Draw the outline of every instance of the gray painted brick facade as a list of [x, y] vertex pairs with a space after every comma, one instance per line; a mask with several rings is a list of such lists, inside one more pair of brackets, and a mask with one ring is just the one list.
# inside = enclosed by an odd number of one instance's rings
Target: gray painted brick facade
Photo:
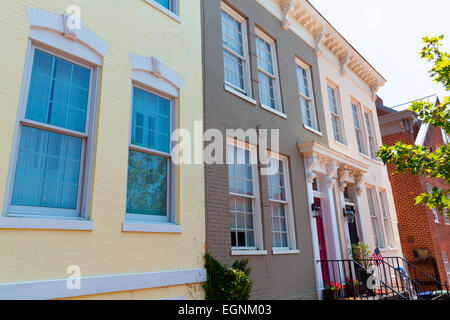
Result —
[[[323, 106], [320, 89], [318, 66], [314, 50], [291, 31], [282, 30], [281, 22], [254, 0], [230, 0], [226, 3], [247, 19], [247, 24], [253, 98], [258, 102], [256, 106], [224, 90], [224, 78], [221, 33], [220, 0], [203, 0], [202, 8], [203, 14], [204, 106], [204, 121], [205, 129], [216, 128], [224, 132], [230, 128], [253, 128], [280, 129], [280, 153], [288, 157], [297, 246], [300, 254], [272, 255], [270, 208], [268, 196], [267, 176], [259, 176], [264, 248], [269, 254], [262, 256], [248, 256], [252, 270], [251, 277], [254, 281], [254, 287], [251, 295], [251, 299], [296, 299], [315, 298], [315, 277], [311, 234], [306, 191], [305, 173], [303, 159], [297, 148], [297, 143], [314, 140], [327, 144], [327, 139], [303, 128], [297, 84], [295, 57], [300, 58], [311, 67], [319, 130], [325, 133], [325, 126]], [[228, 170], [226, 165], [205, 165], [206, 206], [206, 235], [208, 252], [223, 263], [231, 264], [233, 261], [247, 257], [231, 256], [230, 222], [228, 182]], [[259, 102], [258, 79], [256, 60], [255, 25], [263, 30], [275, 40], [283, 109], [287, 119], [281, 117], [261, 108]]]

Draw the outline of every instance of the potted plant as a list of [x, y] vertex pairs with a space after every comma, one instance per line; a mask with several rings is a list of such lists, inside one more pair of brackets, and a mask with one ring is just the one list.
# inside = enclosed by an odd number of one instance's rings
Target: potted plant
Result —
[[339, 294], [339, 289], [340, 291], [343, 287], [340, 283], [332, 281], [331, 281], [325, 286], [325, 290], [323, 291], [323, 295], [325, 300], [336, 300]]
[[349, 297], [355, 297], [359, 296], [359, 282], [357, 279], [353, 279], [347, 278], [346, 281], [345, 288], [346, 296]]
[[373, 266], [371, 258], [371, 252], [368, 247], [364, 242], [359, 242], [356, 244], [352, 245], [352, 249], [351, 252], [353, 260], [359, 264], [355, 264], [355, 268], [357, 280], [362, 284], [362, 288], [361, 286], [362, 291], [370, 295], [373, 295], [373, 290], [369, 289], [366, 285], [367, 281], [372, 275], [370, 272], [370, 270]]

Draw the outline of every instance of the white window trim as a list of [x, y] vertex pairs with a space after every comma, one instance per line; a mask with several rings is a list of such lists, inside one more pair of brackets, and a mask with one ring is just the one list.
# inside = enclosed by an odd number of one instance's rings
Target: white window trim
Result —
[[[296, 235], [294, 215], [293, 208], [293, 204], [291, 192], [290, 174], [288, 160], [286, 156], [267, 150], [267, 156], [281, 161], [283, 165], [283, 169], [285, 181], [285, 192], [286, 200], [282, 202], [284, 202], [287, 208], [286, 209], [287, 219], [286, 219], [288, 235], [288, 243], [289, 247], [284, 248], [278, 247], [272, 247], [272, 250], [275, 251], [282, 250], [278, 252], [287, 251], [297, 251]], [[274, 200], [269, 200], [269, 202]], [[272, 235], [272, 228], [271, 233]]]
[[[358, 119], [356, 120], [359, 122], [360, 128], [358, 128], [354, 125], [356, 144], [357, 147], [360, 154], [365, 156], [370, 159], [370, 158], [367, 154], [368, 149], [367, 148], [367, 132], [365, 126], [365, 122], [363, 118], [362, 108], [360, 102], [357, 101], [353, 99], [351, 99], [351, 106], [352, 118], [354, 122], [353, 106], [355, 106]], [[359, 131], [361, 136], [362, 150], [363, 151], [359, 150], [356, 131]]]
[[[257, 66], [258, 72], [258, 84], [259, 82], [259, 73], [261, 72], [268, 76], [272, 78], [273, 82], [274, 97], [275, 105], [275, 109], [260, 102], [261, 105], [264, 109], [270, 109], [274, 110], [276, 114], [285, 116], [283, 109], [282, 101], [281, 96], [280, 81], [280, 77], [278, 67], [278, 60], [276, 47], [275, 40], [269, 36], [260, 29], [256, 27], [255, 32], [256, 36], [260, 38], [264, 41], [269, 44], [270, 48], [272, 61], [273, 75], [272, 75], [261, 69]], [[261, 92], [260, 94], [260, 100], [261, 102]], [[259, 91], [259, 85], [258, 88]]]
[[232, 249], [231, 254], [233, 256], [251, 256], [266, 255], [268, 254], [267, 250], [236, 250]]
[[[256, 248], [232, 247], [231, 248], [232, 255], [249, 255], [268, 254], [264, 249], [262, 222], [261, 205], [259, 185], [259, 179], [258, 166], [255, 164], [252, 166], [253, 184], [254, 196], [252, 197], [254, 200], [254, 206], [253, 219], [254, 223], [255, 243]], [[233, 137], [227, 136], [227, 145], [234, 146], [242, 149], [249, 150], [251, 163], [258, 163], [257, 160], [257, 146], [249, 143], [238, 140]], [[233, 194], [228, 191], [229, 196]], [[238, 196], [244, 196], [239, 194], [238, 194]]]
[[448, 281], [450, 281], [450, 265], [449, 263], [447, 251], [442, 251], [443, 260], [445, 269], [446, 269], [447, 277], [448, 277]]
[[272, 248], [272, 254], [275, 255], [284, 255], [295, 254], [299, 254], [300, 252], [300, 250], [294, 249], [285, 250], [276, 248]]
[[257, 101], [248, 96], [244, 95], [241, 91], [236, 90], [234, 86], [230, 84], [226, 83], [224, 85], [224, 89], [228, 92], [233, 94], [242, 99], [243, 99], [252, 104], [255, 105], [257, 104]]
[[[235, 19], [241, 24], [242, 28], [243, 48], [244, 54], [243, 58], [244, 78], [244, 90], [237, 88], [232, 84], [225, 81], [224, 82], [227, 86], [233, 88], [244, 96], [248, 96], [251, 100], [253, 97], [252, 92], [251, 79], [250, 66], [249, 51], [248, 36], [247, 27], [247, 23], [246, 19], [241, 16], [226, 4], [223, 2], [221, 2], [221, 9]], [[227, 48], [222, 45], [222, 50]], [[223, 30], [221, 30], [221, 37], [223, 34]]]
[[[312, 76], [311, 67], [307, 64], [300, 60], [299, 58], [295, 57], [295, 62], [297, 66], [303, 69], [307, 72], [308, 87], [310, 91], [310, 98], [302, 94], [299, 89], [300, 83], [298, 83], [298, 69], [296, 69], [297, 81], [297, 85], [299, 96], [299, 104], [300, 102], [300, 97], [310, 101], [311, 106], [310, 111], [313, 123], [313, 127], [306, 124], [302, 116], [302, 120], [305, 128], [313, 132], [322, 136], [322, 134], [319, 129], [318, 122], [314, 90], [312, 80]], [[300, 103], [300, 108], [302, 108], [301, 105]], [[302, 114], [302, 110], [300, 110]]]
[[[340, 95], [340, 91], [338, 86], [328, 81], [327, 84], [327, 95], [329, 110], [331, 118], [331, 134], [332, 132], [334, 142], [344, 146], [347, 146], [347, 141], [344, 128], [342, 116], [342, 111]], [[332, 89], [334, 91], [334, 95], [336, 102], [336, 107], [339, 112], [339, 114], [334, 113], [331, 109], [331, 105], [329, 99], [328, 87]], [[338, 129], [342, 139], [342, 141], [340, 141], [335, 138], [333, 126], [333, 116], [337, 117], [338, 119], [338, 124], [339, 128]]]
[[[132, 131], [133, 101], [133, 88], [135, 87], [148, 93], [156, 95], [169, 100], [170, 102], [170, 132], [171, 134], [176, 127], [176, 123], [177, 106], [176, 99], [172, 96], [162, 94], [151, 89], [135, 81], [134, 80], [131, 89], [130, 117], [129, 122], [129, 137], [127, 163], [127, 182], [128, 180], [128, 174], [129, 152], [131, 150], [151, 155], [162, 157], [167, 159], [167, 206], [166, 204], [167, 213], [164, 217], [139, 214], [134, 214], [125, 212], [125, 219], [122, 231], [158, 232], [163, 232], [161, 231], [151, 231], [154, 230], [161, 230], [162, 226], [163, 225], [155, 226], [155, 224], [170, 224], [173, 226], [177, 226], [176, 207], [176, 183], [177, 179], [176, 168], [176, 164], [169, 153], [159, 151], [136, 145], [131, 143]], [[172, 150], [175, 143], [174, 141], [170, 141], [169, 149]], [[173, 232], [177, 233], [181, 232], [181, 225], [179, 229], [169, 228], [169, 230], [180, 230], [180, 232]], [[148, 224], [138, 227], [137, 224]], [[126, 209], [127, 196], [125, 202], [125, 207]]]
[[[374, 124], [373, 115], [372, 111], [366, 108], [364, 108], [363, 114], [364, 120], [364, 124], [366, 135], [366, 139], [367, 139], [366, 143], [368, 152], [368, 156], [373, 160], [379, 162], [379, 160], [377, 160], [376, 155], [378, 149], [378, 145]], [[371, 150], [370, 143], [370, 139], [372, 138], [373, 140], [373, 144], [374, 150]], [[369, 129], [367, 125], [367, 121], [369, 122], [370, 128], [372, 132], [372, 135], [369, 134]], [[368, 116], [368, 120], [366, 119], [366, 115]], [[372, 152], [374, 153], [372, 156]]]
[[38, 219], [34, 218], [6, 217], [0, 217], [0, 229], [22, 229], [45, 230], [65, 230], [92, 231], [94, 226], [94, 221], [92, 220], [81, 219], [71, 218], [65, 218], [61, 217], [56, 219], [52, 217], [42, 217]]
[[[379, 244], [379, 249], [388, 249], [387, 242], [384, 227], [382, 221], [383, 218], [380, 213], [380, 206], [378, 196], [378, 191], [377, 187], [373, 186], [366, 185], [366, 193], [368, 198], [369, 214], [370, 223], [373, 224], [372, 220], [375, 219], [377, 223], [378, 237], [380, 237], [381, 244]], [[372, 200], [372, 203], [374, 207], [375, 215], [376, 216], [371, 216], [370, 213], [369, 196]], [[374, 236], [374, 244], [375, 242], [375, 234]], [[374, 196], [372, 197], [371, 197], [371, 193]]]
[[[434, 208], [433, 207], [432, 212], [434, 216], [434, 222], [438, 224], [440, 223], [439, 218], [439, 216], [436, 208]], [[427, 191], [430, 192], [432, 191], [433, 187], [430, 183], [425, 184], [427, 185]]]
[[[383, 230], [384, 230], [385, 246], [386, 247], [390, 249], [395, 248], [395, 244], [394, 229], [392, 224], [392, 220], [390, 212], [389, 207], [386, 190], [378, 188], [377, 192], [377, 196], [381, 213], [381, 218]], [[386, 230], [386, 222], [390, 229], [390, 233], [392, 238], [392, 245], [394, 245], [390, 247], [388, 234], [389, 230]], [[385, 208], [386, 212], [386, 218], [383, 213]]]
[[444, 217], [444, 221], [446, 225], [450, 225], [450, 217], [446, 214], [448, 214], [447, 211], [447, 209], [444, 209], [444, 213], [443, 211]]
[[[8, 175], [7, 186], [5, 194], [5, 203], [2, 215], [5, 217], [17, 217], [22, 219], [15, 221], [18, 223], [23, 222], [24, 226], [39, 222], [28, 222], [25, 220], [46, 218], [57, 219], [65, 219], [70, 215], [72, 219], [89, 219], [89, 213], [88, 211], [90, 198], [92, 167], [96, 117], [97, 111], [97, 101], [99, 77], [99, 67], [85, 62], [76, 61], [62, 54], [54, 52], [51, 49], [35, 46], [30, 39], [28, 45], [25, 66], [23, 76], [13, 144]], [[11, 203], [15, 172], [17, 163], [21, 132], [24, 125], [35, 127], [50, 132], [55, 132], [77, 137], [83, 140], [82, 152], [81, 156], [77, 200], [77, 208], [73, 210], [56, 209], [40, 207], [11, 206]], [[85, 127], [85, 132], [82, 133], [26, 119], [25, 119], [34, 55], [36, 49], [67, 61], [89, 69], [90, 71], [90, 80], [88, 102]], [[49, 229], [60, 229], [54, 224], [49, 224]]]
[[263, 104], [260, 104], [260, 107], [263, 109], [273, 113], [274, 114], [284, 119], [287, 119], [287, 115], [284, 113], [267, 106]]
[[177, 22], [180, 23], [182, 22], [181, 18], [179, 14], [179, 9], [178, 0], [170, 0], [170, 6], [173, 8], [169, 9], [171, 8], [168, 9], [163, 6], [154, 0], [143, 0], [147, 3], [164, 14], [171, 18]]

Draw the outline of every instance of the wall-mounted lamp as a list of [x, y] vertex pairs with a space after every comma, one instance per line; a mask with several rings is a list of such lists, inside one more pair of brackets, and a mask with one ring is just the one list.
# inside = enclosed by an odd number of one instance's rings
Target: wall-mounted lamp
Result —
[[348, 223], [353, 223], [355, 220], [355, 211], [352, 209], [343, 208], [343, 213], [345, 218], [347, 219]]
[[320, 206], [316, 206], [313, 202], [313, 204], [311, 204], [311, 208], [313, 217], [317, 218], [321, 218], [322, 216], [322, 208]]

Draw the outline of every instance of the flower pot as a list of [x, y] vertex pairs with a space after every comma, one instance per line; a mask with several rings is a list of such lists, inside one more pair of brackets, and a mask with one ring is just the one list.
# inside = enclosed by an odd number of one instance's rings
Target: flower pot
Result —
[[323, 294], [324, 300], [336, 300], [338, 296], [338, 291], [336, 290], [323, 290]]
[[359, 286], [357, 285], [351, 286], [353, 285], [346, 285], [345, 288], [346, 296], [349, 297], [358, 297], [359, 295]]

